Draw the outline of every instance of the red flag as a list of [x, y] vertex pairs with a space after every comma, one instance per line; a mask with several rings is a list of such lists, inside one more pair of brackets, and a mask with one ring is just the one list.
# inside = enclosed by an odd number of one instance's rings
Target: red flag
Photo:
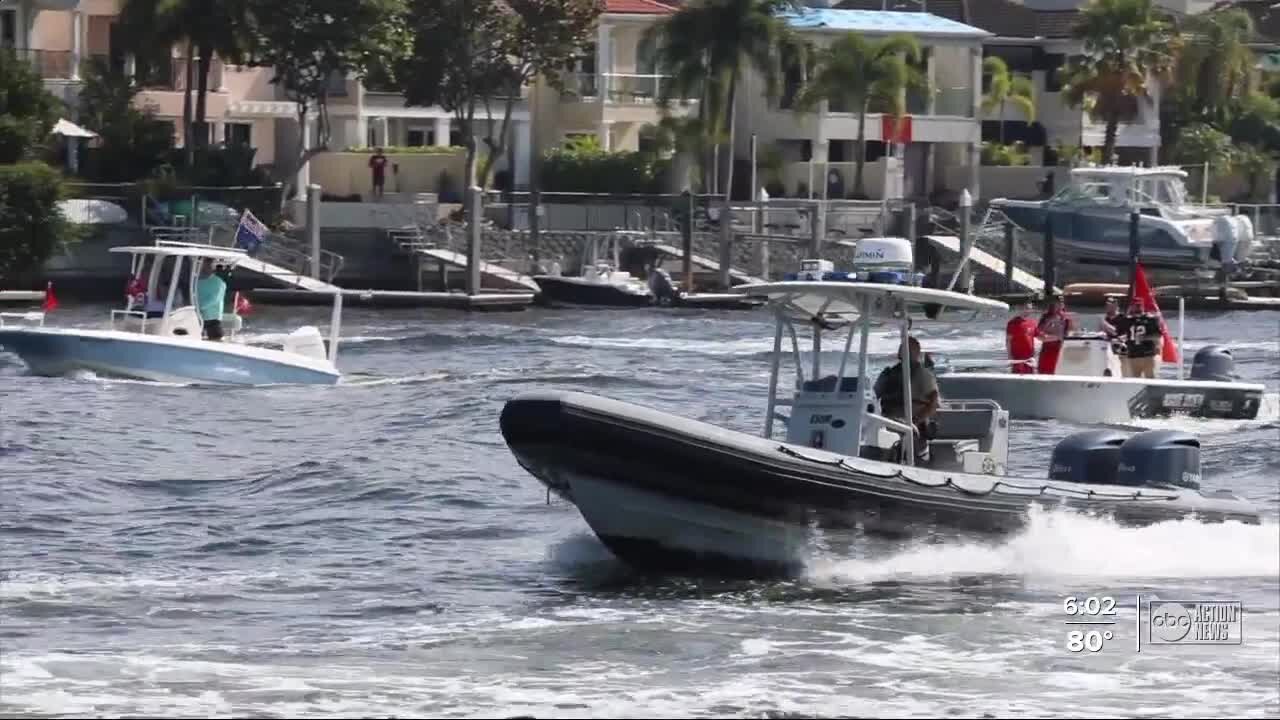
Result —
[[42, 310], [45, 312], [51, 312], [58, 307], [58, 302], [54, 293], [52, 281], [47, 283], [44, 300], [42, 306]]
[[1140, 262], [1136, 267], [1136, 273], [1134, 287], [1134, 298], [1142, 300], [1144, 311], [1155, 314], [1158, 320], [1163, 340], [1162, 347], [1162, 362], [1178, 362], [1179, 351], [1170, 333], [1150, 287]]
[[238, 315], [247, 315], [252, 311], [252, 307], [247, 298], [242, 295], [237, 291], [234, 298], [234, 312]]

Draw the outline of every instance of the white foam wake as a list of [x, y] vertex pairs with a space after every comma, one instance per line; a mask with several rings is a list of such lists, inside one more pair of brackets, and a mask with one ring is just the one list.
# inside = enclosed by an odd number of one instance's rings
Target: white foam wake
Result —
[[1207, 524], [1191, 520], [1170, 521], [1145, 527], [1123, 527], [1110, 520], [1068, 513], [1034, 512], [1026, 529], [999, 543], [963, 542], [918, 546], [886, 558], [847, 560], [820, 559], [814, 563], [813, 578], [838, 581], [865, 582], [894, 579], [938, 578], [980, 574], [995, 574], [1029, 577], [1125, 578], [1259, 578], [1280, 579], [1280, 526], [1271, 520], [1255, 526], [1237, 523]]

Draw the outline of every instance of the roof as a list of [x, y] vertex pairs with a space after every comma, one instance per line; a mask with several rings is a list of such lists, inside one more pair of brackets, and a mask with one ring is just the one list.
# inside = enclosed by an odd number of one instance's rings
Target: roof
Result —
[[654, 0], [605, 0], [605, 12], [612, 14], [634, 14], [657, 15], [668, 15], [677, 12], [677, 7]]
[[[786, 309], [800, 317], [811, 318], [820, 314], [824, 316], [836, 315], [851, 319], [860, 315], [863, 298], [872, 298], [872, 315], [881, 319], [891, 319], [893, 315], [892, 299], [903, 299], [912, 304], [909, 311], [913, 319], [943, 322], [960, 320], [971, 321], [974, 313], [1008, 313], [1009, 307], [1005, 303], [976, 296], [946, 290], [905, 285], [836, 281], [784, 281], [733, 286], [732, 291], [753, 296], [766, 296], [772, 304]], [[931, 317], [923, 308], [927, 305], [936, 305], [942, 308]], [[963, 317], [958, 313], [946, 310], [964, 310]]]
[[989, 33], [979, 28], [931, 13], [839, 8], [804, 8], [796, 12], [786, 12], [781, 14], [791, 27], [798, 29], [819, 29], [879, 34], [907, 33], [921, 36], [975, 38], [987, 37]]
[[109, 252], [143, 255], [157, 255], [191, 257], [201, 257], [211, 259], [237, 262], [248, 257], [244, 251], [227, 248], [192, 244], [194, 245], [160, 245], [122, 246], [112, 247]]
[[[984, 30], [998, 37], [1039, 38], [1070, 38], [1079, 10], [1043, 10], [1033, 9], [1013, 0], [927, 0], [928, 13]], [[920, 0], [844, 0], [839, 3], [840, 8], [870, 11], [889, 10], [922, 13]]]

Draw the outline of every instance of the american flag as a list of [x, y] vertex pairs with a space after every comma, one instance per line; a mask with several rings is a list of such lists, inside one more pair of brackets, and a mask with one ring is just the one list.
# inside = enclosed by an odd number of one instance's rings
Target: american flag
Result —
[[269, 232], [268, 228], [246, 208], [243, 213], [236, 231], [235, 240], [235, 245], [251, 254], [264, 242]]

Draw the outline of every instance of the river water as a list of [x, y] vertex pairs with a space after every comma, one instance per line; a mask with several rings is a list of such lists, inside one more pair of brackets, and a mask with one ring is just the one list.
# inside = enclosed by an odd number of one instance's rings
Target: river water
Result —
[[[1036, 515], [1025, 531], [1009, 537], [862, 546], [842, 555], [815, 547], [811, 572], [791, 581], [752, 582], [641, 577], [613, 560], [569, 504], [553, 499], [513, 461], [497, 429], [502, 403], [536, 388], [573, 388], [638, 402], [754, 433], [761, 430], [772, 327], [763, 312], [543, 311], [493, 315], [349, 308], [338, 362], [349, 380], [333, 388], [214, 389], [77, 377], [49, 379], [26, 376], [17, 357], [0, 352], [0, 715], [593, 717], [783, 716], [1280, 716], [1280, 313], [1187, 314], [1186, 352], [1212, 341], [1232, 345], [1242, 376], [1268, 384], [1262, 417], [1252, 422], [1160, 420], [1144, 426], [1188, 429], [1202, 438], [1205, 485], [1225, 486], [1265, 505], [1262, 526], [1173, 523], [1135, 530], [1080, 516]], [[1135, 600], [1235, 600], [1244, 606], [1241, 646], [1136, 646]], [[919, 328], [927, 350], [957, 365], [990, 364], [1004, 343], [998, 322], [945, 330]], [[1100, 651], [1070, 651], [1065, 603], [1090, 597], [1114, 597], [1118, 616]], [[1016, 422], [1010, 449], [1020, 470], [1043, 475], [1052, 443], [1080, 427], [1055, 422]], [[253, 335], [286, 332], [304, 321], [327, 326], [327, 310], [259, 307], [246, 326]], [[100, 325], [107, 308], [69, 306], [50, 315], [51, 324]], [[898, 343], [887, 330], [870, 344], [882, 364]]]

